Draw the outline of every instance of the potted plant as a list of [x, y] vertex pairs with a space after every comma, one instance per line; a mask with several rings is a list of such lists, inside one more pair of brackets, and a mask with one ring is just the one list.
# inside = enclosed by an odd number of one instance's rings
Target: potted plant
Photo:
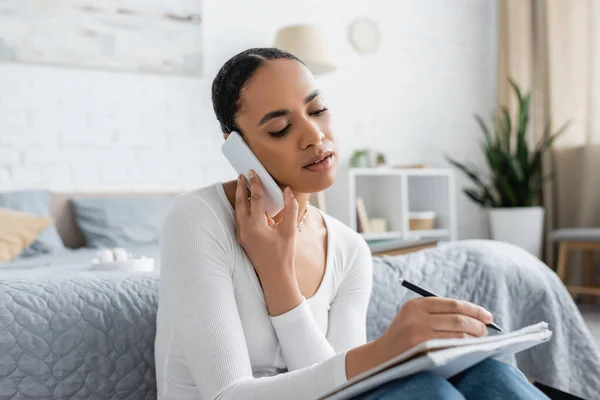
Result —
[[376, 166], [379, 167], [384, 167], [386, 164], [386, 158], [384, 153], [378, 153], [376, 157]]
[[366, 168], [371, 167], [368, 151], [366, 149], [363, 149], [359, 150], [355, 150], [352, 155], [350, 159], [350, 167], [353, 168]]
[[530, 115], [531, 92], [523, 95], [519, 86], [510, 78], [509, 83], [518, 101], [516, 116], [512, 118], [506, 106], [499, 107], [500, 114], [492, 118], [492, 132], [481, 116], [475, 116], [485, 138], [482, 148], [485, 158], [488, 173], [484, 175], [475, 167], [464, 164], [446, 156], [447, 160], [466, 175], [476, 187], [465, 188], [464, 192], [470, 199], [483, 207], [489, 208], [491, 234], [492, 239], [512, 243], [523, 248], [540, 257], [543, 233], [544, 209], [538, 205], [539, 195], [543, 183], [552, 176], [542, 176], [541, 167], [542, 158], [545, 152], [550, 149], [553, 142], [566, 128], [568, 124], [563, 125], [556, 133], [551, 134], [548, 123], [542, 137], [532, 145], [527, 137]]

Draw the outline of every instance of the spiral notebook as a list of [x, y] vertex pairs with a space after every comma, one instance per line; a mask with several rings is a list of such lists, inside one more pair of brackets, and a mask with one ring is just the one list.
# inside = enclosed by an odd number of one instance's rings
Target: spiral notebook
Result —
[[546, 322], [541, 322], [512, 332], [485, 337], [458, 339], [436, 339], [424, 342], [417, 346], [381, 365], [353, 378], [343, 385], [324, 395], [319, 399], [328, 400], [346, 400], [375, 388], [387, 382], [423, 371], [428, 371], [438, 374], [445, 378], [449, 378], [488, 358], [501, 358], [527, 349], [549, 340], [552, 334]]

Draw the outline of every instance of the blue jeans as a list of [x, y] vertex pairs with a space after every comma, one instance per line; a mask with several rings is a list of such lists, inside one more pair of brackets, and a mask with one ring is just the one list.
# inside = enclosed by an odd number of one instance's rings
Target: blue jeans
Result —
[[487, 359], [465, 371], [447, 380], [437, 375], [427, 372], [417, 374], [390, 382], [371, 391], [354, 398], [356, 400], [390, 400], [394, 399], [409, 400], [460, 400], [481, 399], [490, 400], [503, 399], [519, 400], [548, 399], [548, 397], [527, 381], [524, 375], [516, 368], [508, 364], [492, 359]]

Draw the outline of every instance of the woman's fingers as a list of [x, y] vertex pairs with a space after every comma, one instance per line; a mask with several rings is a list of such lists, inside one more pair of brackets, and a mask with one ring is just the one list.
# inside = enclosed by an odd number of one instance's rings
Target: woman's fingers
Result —
[[411, 347], [417, 346], [422, 343], [430, 340], [437, 339], [450, 339], [471, 338], [476, 337], [472, 335], [464, 332], [442, 331], [435, 331], [429, 330], [429, 331], [418, 333], [413, 337], [410, 340]]
[[[243, 217], [249, 217], [254, 225], [265, 224], [269, 226], [274, 226], [275, 224], [273, 219], [265, 214], [265, 210], [264, 189], [257, 174], [253, 170], [249, 171], [250, 189], [250, 201], [246, 196], [245, 181], [242, 175], [238, 179], [236, 193], [236, 223], [239, 227], [239, 220]], [[295, 234], [297, 225], [298, 211], [298, 205], [291, 189], [288, 186], [284, 191], [284, 207], [283, 220], [277, 227], [282, 234], [291, 235]], [[237, 211], [238, 206], [240, 210], [239, 215]]]
[[493, 317], [492, 317], [491, 313], [482, 307], [469, 302], [460, 300], [447, 298], [428, 297], [423, 299], [424, 303], [426, 303], [426, 311], [431, 314], [460, 314], [474, 318], [486, 324], [492, 322]]
[[239, 225], [239, 220], [241, 216], [246, 217], [249, 213], [249, 208], [247, 194], [247, 188], [244, 176], [240, 174], [238, 177], [235, 195], [235, 209], [236, 225], [240, 226]]
[[431, 316], [431, 321], [430, 325], [435, 332], [450, 332], [470, 335], [471, 336], [486, 336], [488, 333], [486, 325], [479, 320], [469, 316], [461, 314], [435, 314]]
[[251, 195], [250, 208], [250, 213], [253, 220], [257, 223], [263, 223], [265, 220], [265, 216], [264, 193], [262, 185], [258, 176], [253, 170], [249, 170], [250, 186]]
[[288, 187], [286, 187], [283, 192], [284, 196], [284, 208], [283, 221], [279, 225], [280, 232], [288, 236], [293, 236], [296, 231], [298, 223], [298, 204], [295, 198], [294, 198], [292, 190]]
[[475, 337], [475, 336], [462, 332], [451, 332], [439, 331], [435, 331], [434, 333], [433, 331], [431, 339], [443, 339], [462, 338], [470, 338]]

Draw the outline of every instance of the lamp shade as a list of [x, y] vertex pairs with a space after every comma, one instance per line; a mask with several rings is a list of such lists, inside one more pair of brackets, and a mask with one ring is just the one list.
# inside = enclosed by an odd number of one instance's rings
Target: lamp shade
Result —
[[285, 27], [278, 31], [274, 43], [275, 47], [288, 52], [294, 55], [304, 62], [314, 75], [321, 74], [333, 71], [335, 68], [334, 58], [329, 44], [326, 39], [326, 33], [321, 27], [313, 25], [298, 25]]

